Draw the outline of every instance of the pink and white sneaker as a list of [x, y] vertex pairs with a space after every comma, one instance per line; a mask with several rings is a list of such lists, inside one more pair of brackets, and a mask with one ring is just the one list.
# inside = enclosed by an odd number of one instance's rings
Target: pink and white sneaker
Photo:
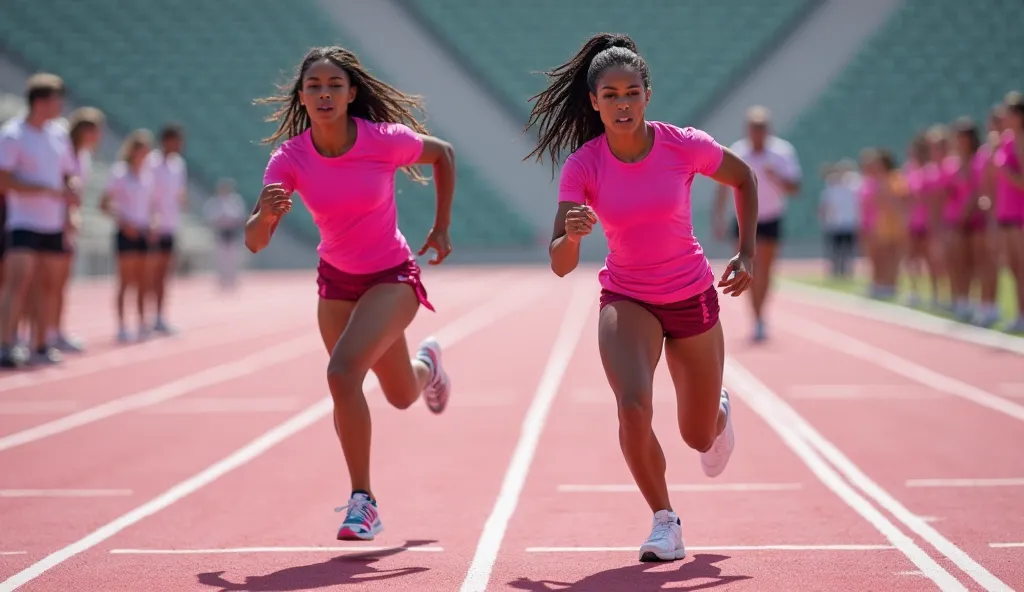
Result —
[[354, 540], [371, 541], [383, 528], [376, 502], [364, 493], [353, 493], [347, 505], [335, 509], [336, 513], [347, 510], [346, 517], [337, 534], [337, 540]]
[[431, 376], [423, 391], [423, 396], [427, 405], [431, 412], [438, 414], [444, 411], [450, 398], [451, 386], [451, 381], [443, 366], [441, 347], [435, 338], [429, 336], [421, 343], [415, 358], [425, 363], [431, 372]]
[[728, 391], [722, 388], [720, 403], [720, 407], [726, 414], [727, 419], [725, 429], [716, 439], [711, 449], [700, 454], [701, 467], [707, 477], [716, 477], [722, 473], [727, 465], [735, 447], [735, 437], [732, 422], [731, 404]]

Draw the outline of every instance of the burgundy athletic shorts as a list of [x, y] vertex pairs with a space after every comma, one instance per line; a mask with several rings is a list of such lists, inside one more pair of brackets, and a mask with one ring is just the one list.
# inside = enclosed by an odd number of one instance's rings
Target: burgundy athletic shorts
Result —
[[656, 317], [660, 323], [665, 337], [674, 339], [689, 338], [703, 333], [712, 328], [718, 320], [720, 310], [716, 288], [712, 286], [702, 293], [679, 302], [658, 305], [645, 302], [605, 289], [601, 292], [600, 305], [602, 309], [610, 303], [623, 300], [633, 302], [643, 307]]
[[350, 274], [337, 269], [321, 259], [317, 271], [318, 294], [322, 299], [356, 301], [373, 286], [385, 283], [403, 283], [412, 287], [420, 303], [428, 309], [434, 311], [421, 280], [421, 269], [414, 259], [410, 259], [395, 267], [378, 272], [367, 274]]

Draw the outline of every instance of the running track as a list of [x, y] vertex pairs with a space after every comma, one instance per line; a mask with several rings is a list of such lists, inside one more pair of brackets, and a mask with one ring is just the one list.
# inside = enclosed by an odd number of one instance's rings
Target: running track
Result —
[[315, 326], [312, 274], [249, 275], [235, 297], [220, 296], [205, 278], [177, 282], [171, 300], [180, 335], [122, 348], [112, 345], [111, 288], [105, 283], [79, 283], [71, 300], [71, 325], [92, 347], [60, 368], [0, 376], [0, 590], [160, 591], [329, 590], [800, 590], [1024, 590], [1024, 357], [800, 302], [781, 293], [772, 301], [771, 342], [749, 345], [746, 301], [723, 299], [738, 446], [730, 466], [718, 480], [708, 480], [678, 435], [668, 373], [658, 368], [655, 426], [667, 454], [674, 504], [683, 517], [689, 558], [671, 564], [640, 564], [636, 550], [649, 531], [649, 514], [618, 452], [614, 404], [603, 377], [596, 344], [596, 268], [582, 269], [561, 280], [543, 268], [448, 268], [424, 272], [438, 314], [422, 311], [410, 330], [411, 342], [435, 332], [443, 343], [456, 390], [447, 414], [434, 418], [421, 403], [402, 413], [387, 406], [371, 379], [366, 385], [374, 419], [374, 480], [386, 530], [371, 544], [340, 543], [333, 538], [348, 491], [344, 465], [331, 427], [324, 375], [326, 357]]

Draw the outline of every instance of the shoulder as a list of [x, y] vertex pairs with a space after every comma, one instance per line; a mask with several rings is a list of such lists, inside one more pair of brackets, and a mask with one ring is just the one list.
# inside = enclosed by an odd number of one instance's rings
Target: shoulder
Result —
[[385, 141], [397, 138], [406, 138], [412, 136], [417, 136], [416, 132], [406, 124], [398, 122], [375, 122], [360, 118], [354, 118], [358, 125], [360, 132], [367, 133], [370, 137], [374, 137]]
[[717, 143], [711, 135], [700, 129], [693, 127], [680, 127], [668, 123], [656, 121], [649, 122], [655, 129], [659, 137], [659, 141], [685, 147], [689, 147], [700, 144], [715, 144]]
[[19, 139], [22, 136], [24, 127], [24, 121], [19, 118], [14, 118], [4, 123], [0, 128], [0, 138], [7, 140]]
[[128, 171], [127, 164], [123, 161], [119, 160], [111, 165], [109, 172], [110, 179], [122, 179], [127, 175]]
[[590, 179], [601, 165], [603, 150], [605, 143], [605, 135], [601, 135], [585, 143], [567, 157], [561, 167], [561, 174], [563, 178], [570, 175], [579, 178]]
[[796, 151], [792, 143], [776, 136], [771, 136], [767, 143], [768, 150], [773, 153], [786, 157], [796, 157]]

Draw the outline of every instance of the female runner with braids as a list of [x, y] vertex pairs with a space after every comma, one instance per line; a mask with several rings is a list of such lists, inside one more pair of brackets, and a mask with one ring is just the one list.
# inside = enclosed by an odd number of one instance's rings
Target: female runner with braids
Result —
[[617, 400], [620, 446], [631, 473], [654, 515], [652, 532], [640, 548], [640, 561], [670, 561], [685, 557], [680, 520], [671, 505], [665, 480], [666, 460], [652, 428], [653, 377], [663, 348], [678, 400], [678, 421], [683, 440], [699, 453], [704, 474], [714, 477], [723, 471], [734, 448], [729, 395], [723, 388], [724, 343], [713, 271], [692, 231], [690, 192], [693, 176], [699, 173], [734, 188], [740, 235], [740, 253], [733, 257], [718, 284], [726, 295], [739, 296], [751, 284], [758, 204], [756, 179], [749, 166], [703, 131], [644, 119], [651, 92], [649, 68], [629, 36], [603, 33], [590, 38], [573, 59], [549, 72], [550, 86], [537, 96], [527, 127], [539, 126], [539, 143], [530, 155], [558, 162], [564, 149], [571, 152], [561, 170], [557, 215], [549, 250], [552, 270], [563, 277], [578, 266], [581, 240], [600, 218], [611, 249], [600, 275], [599, 346], [605, 373]]
[[318, 278], [318, 324], [329, 355], [326, 378], [334, 403], [334, 423], [348, 468], [352, 489], [345, 518], [337, 533], [338, 540], [372, 540], [383, 528], [370, 480], [371, 417], [361, 386], [368, 371], [373, 371], [388, 402], [401, 410], [410, 407], [422, 394], [430, 411], [441, 414], [448, 401], [452, 385], [442, 365], [440, 345], [431, 337], [424, 340], [411, 360], [404, 333], [421, 305], [433, 310], [420, 279], [420, 270], [402, 233], [398, 230], [394, 188], [394, 176], [399, 167], [417, 181], [425, 180], [413, 165], [432, 164], [437, 194], [436, 219], [419, 254], [433, 248], [438, 255], [429, 263], [440, 264], [452, 251], [448, 232], [455, 182], [454, 152], [450, 144], [427, 134], [410, 110], [421, 107], [420, 101], [371, 76], [353, 53], [337, 46], [311, 49], [303, 59], [292, 82], [282, 88], [279, 95], [256, 101], [260, 104], [281, 103], [270, 120], [279, 122], [277, 130], [265, 143], [286, 139], [272, 154], [264, 174], [264, 187], [245, 229], [245, 244], [254, 253], [266, 247], [282, 216], [291, 209], [290, 193], [298, 192], [320, 230]]

